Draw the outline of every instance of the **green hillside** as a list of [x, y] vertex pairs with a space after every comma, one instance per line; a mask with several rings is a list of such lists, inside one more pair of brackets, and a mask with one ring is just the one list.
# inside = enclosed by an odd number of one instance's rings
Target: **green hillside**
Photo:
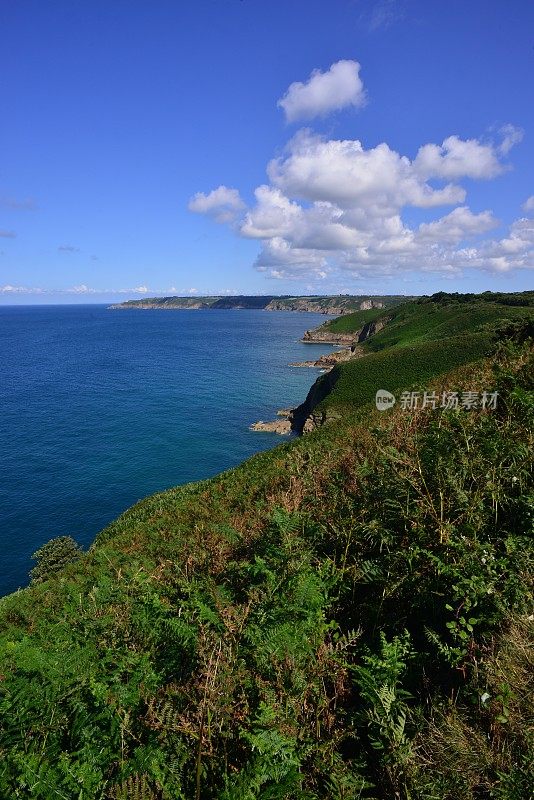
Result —
[[[383, 321], [386, 325], [359, 345], [360, 357], [339, 364], [326, 376], [320, 377], [307, 400], [298, 410], [297, 416], [305, 416], [313, 411], [319, 419], [337, 418], [373, 400], [378, 389], [385, 389], [394, 392], [411, 389], [424, 391], [428, 380], [469, 362], [482, 358], [491, 348], [495, 330], [508, 324], [534, 319], [534, 293], [524, 293], [512, 295], [468, 295], [460, 296], [440, 294], [399, 305], [386, 311], [376, 309], [351, 314], [326, 323], [318, 330], [331, 330], [337, 333], [359, 332], [368, 322]], [[329, 386], [328, 392], [321, 391], [321, 382]]]
[[341, 316], [328, 322], [321, 326], [321, 330], [327, 330], [336, 333], [350, 333], [358, 330], [366, 323], [384, 316], [384, 309], [375, 309], [377, 308], [359, 311]]
[[411, 343], [419, 339], [434, 339], [475, 330], [486, 323], [497, 324], [501, 320], [520, 318], [530, 314], [534, 306], [534, 292], [528, 292], [505, 294], [488, 292], [480, 295], [464, 295], [439, 293], [430, 297], [425, 297], [395, 305], [388, 309], [373, 309], [366, 311], [359, 311], [324, 323], [320, 329], [340, 333], [358, 332], [365, 323], [382, 319], [387, 320], [389, 326], [366, 345], [369, 349], [374, 350], [398, 344]]
[[368, 403], [373, 402], [377, 389], [384, 389], [397, 394], [399, 390], [418, 389], [425, 391], [427, 384], [434, 377], [450, 371], [454, 368], [481, 358], [488, 351], [490, 344], [490, 337], [483, 333], [451, 337], [443, 341], [423, 341], [411, 346], [407, 345], [401, 348], [393, 348], [368, 355], [363, 358], [337, 365], [328, 378], [336, 384], [317, 409], [324, 411], [335, 411], [336, 417]]
[[[48, 579], [0, 600], [0, 797], [39, 800], [326, 800], [526, 800], [534, 783], [531, 712], [533, 615], [532, 610], [533, 523], [532, 460], [533, 403], [532, 322], [516, 322], [497, 332], [462, 333], [463, 320], [445, 343], [426, 331], [417, 310], [399, 326], [397, 343], [342, 367], [367, 364], [368, 373], [341, 372], [333, 391], [340, 397], [338, 422], [292, 440], [210, 480], [179, 487], [141, 501], [100, 534], [90, 552]], [[398, 405], [382, 414], [369, 401], [376, 383], [387, 389], [392, 373], [399, 390], [425, 379], [425, 388], [499, 392], [497, 409], [403, 411]]]

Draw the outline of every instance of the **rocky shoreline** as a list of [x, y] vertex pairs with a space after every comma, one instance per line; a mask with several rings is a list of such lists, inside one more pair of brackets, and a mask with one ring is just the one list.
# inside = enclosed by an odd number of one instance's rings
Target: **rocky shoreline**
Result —
[[337, 374], [331, 374], [338, 364], [364, 356], [364, 352], [359, 344], [381, 330], [390, 319], [387, 317], [364, 324], [357, 332], [336, 334], [326, 330], [321, 330], [322, 326], [305, 332], [301, 342], [306, 343], [334, 344], [341, 349], [321, 356], [315, 360], [289, 363], [290, 367], [303, 367], [320, 369], [322, 373], [312, 385], [304, 402], [295, 408], [277, 411], [277, 416], [282, 419], [255, 422], [248, 428], [252, 431], [274, 433], [285, 435], [292, 433], [302, 434], [313, 430], [324, 422], [323, 416], [313, 413], [316, 407], [332, 389], [337, 379]]
[[304, 367], [320, 369], [323, 373], [312, 385], [304, 402], [294, 409], [286, 409], [276, 412], [282, 419], [270, 421], [261, 420], [251, 425], [250, 430], [258, 432], [271, 432], [286, 435], [292, 432], [299, 434], [307, 433], [323, 424], [324, 420], [321, 414], [317, 415], [314, 411], [316, 407], [332, 389], [337, 379], [334, 368], [340, 363], [365, 356], [360, 344], [384, 328], [391, 318], [387, 316], [364, 324], [360, 329], [354, 332], [337, 334], [327, 330], [322, 330], [323, 326], [305, 331], [300, 342], [314, 344], [333, 344], [341, 349], [321, 356], [315, 360], [289, 363], [290, 367]]

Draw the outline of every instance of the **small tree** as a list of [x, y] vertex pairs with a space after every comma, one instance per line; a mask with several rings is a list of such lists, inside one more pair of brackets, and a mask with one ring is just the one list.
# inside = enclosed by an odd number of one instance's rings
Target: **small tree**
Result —
[[50, 540], [34, 553], [31, 557], [37, 561], [36, 565], [30, 572], [31, 580], [32, 584], [38, 583], [48, 579], [57, 573], [65, 566], [76, 561], [80, 558], [83, 551], [71, 536], [60, 536]]

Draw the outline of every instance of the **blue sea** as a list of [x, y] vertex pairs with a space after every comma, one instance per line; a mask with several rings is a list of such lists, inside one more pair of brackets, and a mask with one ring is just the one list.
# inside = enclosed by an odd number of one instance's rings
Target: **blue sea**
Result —
[[71, 535], [86, 548], [101, 529], [140, 498], [178, 484], [206, 478], [235, 465], [258, 451], [273, 447], [284, 439], [276, 434], [254, 433], [247, 429], [254, 420], [274, 418], [277, 409], [301, 403], [317, 373], [314, 369], [290, 368], [287, 363], [313, 358], [332, 349], [327, 345], [303, 345], [298, 341], [304, 330], [325, 322], [325, 316], [311, 313], [234, 310], [166, 311], [112, 311], [103, 306], [0, 307], [0, 595], [27, 585], [32, 553], [52, 536]]

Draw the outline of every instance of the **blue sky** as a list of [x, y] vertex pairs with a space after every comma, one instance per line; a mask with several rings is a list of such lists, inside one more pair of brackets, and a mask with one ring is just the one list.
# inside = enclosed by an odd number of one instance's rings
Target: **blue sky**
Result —
[[531, 288], [534, 263], [534, 99], [534, 6], [526, 0], [451, 0], [447, 3], [409, 0], [194, 0], [51, 0], [3, 0], [0, 13], [0, 303], [97, 302], [168, 293], [427, 293], [435, 291], [521, 290]]

